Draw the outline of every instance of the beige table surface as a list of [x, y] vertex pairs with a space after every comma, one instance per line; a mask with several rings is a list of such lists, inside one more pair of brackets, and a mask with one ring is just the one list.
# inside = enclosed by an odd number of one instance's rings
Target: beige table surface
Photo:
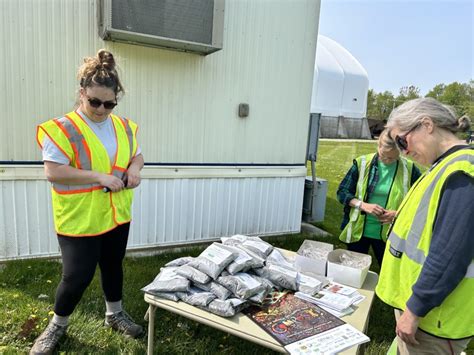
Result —
[[[221, 317], [182, 302], [176, 302], [159, 298], [149, 294], [144, 295], [145, 302], [149, 303], [148, 316], [148, 345], [147, 354], [153, 354], [155, 312], [157, 307], [167, 310], [206, 325], [213, 327], [276, 351], [286, 353], [284, 347], [265, 331], [244, 314], [240, 313], [231, 318], [227, 318]], [[365, 333], [367, 329], [370, 310], [374, 296], [374, 291], [378, 278], [377, 274], [369, 271], [365, 281], [359, 292], [366, 297], [357, 307], [356, 311], [350, 315], [340, 318], [357, 329]], [[358, 348], [355, 346], [339, 354], [357, 354]]]

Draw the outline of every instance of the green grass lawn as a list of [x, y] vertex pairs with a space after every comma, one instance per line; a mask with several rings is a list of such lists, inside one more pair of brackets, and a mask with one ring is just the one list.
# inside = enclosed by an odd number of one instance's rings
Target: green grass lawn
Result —
[[[42, 331], [51, 317], [56, 286], [60, 280], [61, 266], [57, 261], [36, 260], [11, 261], [0, 267], [0, 353], [23, 353], [28, 351], [34, 340]], [[199, 354], [273, 354], [274, 352], [238, 338], [186, 319], [158, 308], [155, 329], [155, 348], [157, 353], [170, 354], [194, 353]], [[125, 339], [103, 326], [105, 307], [97, 273], [94, 279], [71, 318], [70, 326], [67, 335], [60, 342], [60, 351], [65, 352], [92, 353], [116, 353], [120, 352], [143, 354], [146, 350], [146, 338], [135, 340]], [[375, 143], [354, 143], [321, 141], [319, 148], [317, 167], [317, 176], [328, 180], [329, 187], [324, 222], [318, 225], [335, 236], [327, 240], [339, 247], [343, 247], [337, 238], [342, 215], [342, 207], [337, 201], [335, 195], [338, 184], [351, 165], [353, 157], [375, 151]], [[140, 288], [151, 282], [158, 272], [160, 267], [169, 261], [178, 257], [187, 255], [196, 256], [204, 249], [195, 247], [181, 252], [167, 252], [156, 256], [144, 257], [126, 257], [125, 265], [124, 305], [129, 314], [139, 323], [146, 327], [143, 317], [147, 308]], [[394, 322], [392, 309], [375, 299], [370, 318], [368, 334], [372, 341], [366, 347], [366, 354], [385, 354], [394, 336]], [[310, 237], [304, 234], [270, 237], [270, 242], [276, 246], [291, 250], [297, 250], [302, 242]], [[378, 267], [375, 263], [371, 268], [378, 273]]]

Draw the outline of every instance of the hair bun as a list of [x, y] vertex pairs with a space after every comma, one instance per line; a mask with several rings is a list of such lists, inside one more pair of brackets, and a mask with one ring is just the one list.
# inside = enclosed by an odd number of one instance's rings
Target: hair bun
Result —
[[471, 122], [470, 118], [466, 115], [462, 115], [458, 120], [458, 130], [464, 132], [469, 130], [471, 126]]
[[108, 70], [114, 70], [115, 68], [115, 60], [111, 52], [108, 51], [104, 49], [100, 49], [97, 54], [97, 58], [99, 59], [100, 65], [104, 68]]

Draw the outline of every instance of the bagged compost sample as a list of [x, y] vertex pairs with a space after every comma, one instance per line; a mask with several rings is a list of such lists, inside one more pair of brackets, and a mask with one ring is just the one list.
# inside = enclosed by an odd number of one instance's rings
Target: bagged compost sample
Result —
[[235, 236], [227, 237], [221, 237], [221, 240], [222, 244], [226, 245], [235, 246], [241, 244], [247, 240], [248, 238], [247, 236], [243, 235], [233, 235]]
[[226, 245], [221, 245], [221, 247], [230, 251], [234, 253], [236, 257], [225, 269], [231, 274], [235, 274], [241, 271], [245, 271], [253, 267], [257, 264], [249, 254], [242, 249], [237, 247]]
[[176, 292], [147, 292], [149, 293], [159, 298], [160, 298], [177, 302], [180, 300]]
[[231, 317], [240, 312], [247, 304], [244, 300], [239, 299], [235, 298], [231, 298], [224, 301], [216, 299], [211, 302], [206, 309], [207, 310], [212, 313], [224, 317]]
[[243, 242], [240, 246], [247, 250], [249, 250], [256, 254], [260, 257], [264, 259], [266, 259], [268, 255], [272, 252], [273, 248], [274, 247], [270, 244], [257, 237], [248, 237], [246, 241]]
[[221, 244], [217, 243], [213, 243], [200, 254], [195, 260], [191, 261], [188, 265], [193, 267], [203, 272], [208, 275], [215, 280], [221, 273], [225, 268], [228, 265], [235, 259], [236, 255], [228, 250], [223, 248]]
[[166, 264], [165, 263], [165, 267], [178, 267], [187, 264], [191, 261], [194, 260], [194, 257], [187, 256], [185, 257], [178, 258], [176, 259], [171, 261]]
[[176, 271], [177, 274], [184, 277], [193, 282], [196, 282], [202, 284], [208, 283], [211, 279], [209, 276], [202, 272], [188, 265], [184, 265], [177, 268]]
[[177, 297], [184, 302], [193, 306], [201, 307], [205, 307], [217, 297], [210, 292], [204, 291], [197, 288], [192, 288], [187, 292], [177, 292]]
[[225, 300], [229, 297], [231, 296], [232, 292], [223, 286], [214, 281], [212, 281], [205, 284], [195, 283], [194, 282], [194, 286], [205, 291], [207, 291], [213, 293], [217, 298], [221, 300]]
[[251, 276], [255, 279], [263, 284], [265, 288], [263, 290], [249, 298], [249, 301], [254, 302], [252, 303], [262, 304], [267, 295], [273, 290], [274, 286], [272, 282], [267, 279], [257, 276]]
[[258, 269], [253, 270], [260, 276], [269, 280], [277, 286], [282, 287], [282, 288], [295, 291], [297, 288], [297, 272], [293, 270], [288, 269], [275, 265], [271, 265]]
[[166, 268], [161, 268], [160, 272], [155, 278], [152, 283], [142, 288], [142, 291], [153, 294], [155, 292], [176, 292], [181, 291], [185, 292], [189, 290], [190, 286], [190, 281], [187, 279], [177, 274], [176, 273], [176, 267], [168, 267]]
[[292, 261], [286, 258], [279, 250], [275, 249], [273, 249], [273, 250], [268, 256], [266, 260], [266, 265], [272, 265], [270, 264], [281, 266], [291, 270], [296, 270], [294, 264], [294, 260]]
[[314, 274], [310, 275], [302, 273], [298, 273], [297, 278], [297, 291], [301, 292], [308, 295], [312, 296], [319, 292], [322, 288], [324, 285], [323, 283], [318, 276]]
[[234, 275], [224, 276], [220, 276], [216, 281], [223, 286], [232, 291], [234, 295], [242, 299], [247, 299], [252, 296], [264, 290], [266, 286], [255, 278], [248, 274], [244, 273], [238, 273]]

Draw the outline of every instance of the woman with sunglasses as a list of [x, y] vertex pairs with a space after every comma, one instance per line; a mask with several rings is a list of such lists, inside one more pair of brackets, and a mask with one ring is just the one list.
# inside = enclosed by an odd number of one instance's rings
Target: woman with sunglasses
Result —
[[386, 129], [379, 135], [377, 152], [359, 157], [355, 159], [352, 166], [340, 184], [337, 193], [338, 200], [344, 205], [344, 215], [341, 227], [342, 231], [339, 238], [343, 242], [347, 244], [349, 250], [367, 254], [371, 245], [380, 266], [382, 262], [389, 225], [395, 217], [396, 210], [411, 186], [421, 175], [419, 170], [412, 162], [400, 157], [394, 141], [390, 137]]
[[431, 98], [421, 98], [406, 102], [392, 111], [387, 124], [391, 136], [396, 142], [400, 150], [417, 162], [429, 168], [411, 189], [398, 210], [396, 219], [389, 234], [384, 260], [376, 292], [381, 299], [395, 309], [397, 343], [399, 354], [460, 354], [466, 347], [474, 333], [474, 150], [455, 134], [469, 129], [470, 121], [465, 117], [458, 120], [452, 109]]
[[78, 108], [62, 117], [48, 121], [38, 126], [37, 140], [42, 150], [46, 177], [52, 184], [52, 198], [55, 227], [61, 252], [63, 269], [62, 279], [57, 289], [53, 317], [45, 330], [36, 340], [30, 354], [47, 354], [52, 353], [60, 338], [65, 334], [70, 316], [93, 278], [96, 266], [100, 267], [102, 288], [104, 293], [106, 310], [104, 324], [134, 339], [142, 334], [143, 328], [134, 322], [122, 308], [122, 294], [123, 276], [122, 261], [125, 254], [131, 218], [132, 189], [140, 185], [140, 174], [144, 161], [136, 138], [137, 126], [133, 121], [111, 114], [124, 91], [117, 72], [113, 54], [105, 50], [100, 50], [95, 57], [86, 57], [78, 72], [80, 87]]

